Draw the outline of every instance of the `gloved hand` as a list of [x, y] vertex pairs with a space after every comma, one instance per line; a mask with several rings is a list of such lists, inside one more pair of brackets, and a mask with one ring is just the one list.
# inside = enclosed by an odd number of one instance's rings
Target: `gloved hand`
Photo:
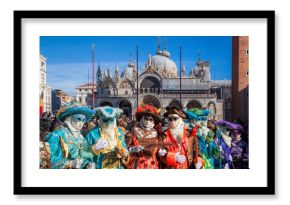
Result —
[[195, 165], [196, 170], [197, 169], [201, 169], [202, 168], [202, 164], [199, 160]]
[[72, 149], [72, 151], [71, 149], [69, 153], [70, 155], [71, 160], [72, 159], [76, 159], [78, 157], [79, 151], [78, 149]]
[[72, 163], [72, 168], [75, 169], [80, 169], [83, 162], [83, 159], [78, 159], [80, 158], [76, 159], [75, 159], [71, 161]]
[[80, 154], [81, 157], [84, 158], [88, 159], [92, 161], [93, 161], [94, 154], [93, 156], [93, 154], [89, 152], [81, 151]]
[[232, 163], [233, 160], [231, 155], [229, 155], [229, 161], [231, 161]]
[[227, 164], [226, 162], [224, 169], [230, 169], [229, 166], [228, 162]]
[[158, 153], [160, 157], [161, 155], [161, 157], [165, 156], [167, 152], [166, 149], [159, 149]]
[[179, 163], [183, 164], [185, 161], [186, 159], [187, 158], [179, 153], [178, 152], [175, 156], [176, 161]]
[[134, 147], [130, 147], [129, 150], [130, 153], [137, 153], [143, 150], [145, 148], [142, 146], [132, 146]]
[[108, 147], [108, 142], [105, 140], [101, 138], [101, 139], [97, 141], [97, 143], [93, 145], [93, 149], [98, 150]]
[[95, 169], [95, 165], [96, 166], [94, 162], [90, 162], [87, 166], [86, 169]]

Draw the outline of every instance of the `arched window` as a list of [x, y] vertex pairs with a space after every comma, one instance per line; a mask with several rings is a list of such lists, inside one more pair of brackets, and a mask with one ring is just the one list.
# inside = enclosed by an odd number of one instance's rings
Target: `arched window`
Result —
[[187, 109], [197, 108], [201, 109], [202, 107], [202, 106], [198, 101], [194, 100], [193, 100], [189, 102], [186, 107], [187, 107]]

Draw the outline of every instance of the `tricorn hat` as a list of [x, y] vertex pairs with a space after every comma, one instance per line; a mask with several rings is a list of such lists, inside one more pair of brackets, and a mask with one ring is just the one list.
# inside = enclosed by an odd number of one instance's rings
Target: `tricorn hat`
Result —
[[219, 120], [221, 121], [216, 121], [214, 122], [215, 126], [220, 126], [227, 127], [229, 129], [234, 130], [232, 131], [242, 132], [244, 131], [243, 127], [239, 124], [238, 123], [234, 123], [223, 120]]
[[166, 108], [167, 112], [164, 114], [164, 118], [165, 116], [167, 119], [168, 115], [174, 114], [178, 114], [177, 115], [184, 119], [187, 119], [187, 117], [180, 107], [179, 107], [175, 105], [173, 106], [167, 106]]
[[184, 111], [189, 120], [207, 120], [207, 117], [209, 114], [210, 113], [209, 110], [206, 109], [202, 110], [197, 108], [193, 108], [191, 109], [190, 109], [186, 111]]
[[118, 108], [114, 108], [109, 106], [102, 106], [104, 107], [99, 107], [95, 108], [96, 116], [98, 116], [103, 119], [110, 118], [118, 118], [123, 112], [124, 111]]

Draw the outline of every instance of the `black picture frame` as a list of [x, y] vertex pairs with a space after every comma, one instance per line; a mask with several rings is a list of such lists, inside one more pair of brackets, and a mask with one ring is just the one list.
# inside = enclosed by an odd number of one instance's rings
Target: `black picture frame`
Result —
[[[275, 194], [275, 105], [275, 11], [14, 11], [14, 195], [81, 195], [85, 194], [94, 195], [121, 195], [125, 194], [136, 195], [220, 195], [271, 195]], [[22, 184], [22, 162], [21, 157], [22, 153], [22, 122], [20, 122], [22, 115], [21, 104], [23, 94], [21, 90], [22, 84], [22, 68], [22, 55], [21, 51], [22, 47], [22, 19], [35, 19], [77, 18], [81, 19], [92, 18], [135, 18], [139, 19], [146, 18], [198, 18], [211, 19], [266, 19], [267, 21], [267, 82], [271, 82], [267, 87], [267, 181], [267, 187], [24, 187]]]

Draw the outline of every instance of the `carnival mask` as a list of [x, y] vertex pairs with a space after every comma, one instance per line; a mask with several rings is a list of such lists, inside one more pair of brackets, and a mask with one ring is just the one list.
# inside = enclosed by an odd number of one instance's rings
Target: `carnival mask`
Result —
[[241, 139], [241, 133], [239, 132], [233, 132], [232, 136], [233, 140], [238, 141], [242, 140]]
[[142, 117], [142, 121], [143, 125], [147, 128], [153, 128], [154, 126], [154, 118], [152, 116], [148, 115], [149, 116], [144, 116]]
[[73, 128], [79, 131], [81, 130], [83, 126], [86, 121], [86, 119], [85, 115], [81, 114], [74, 114], [73, 116], [72, 114], [71, 122], [71, 126], [72, 124]]
[[116, 123], [115, 122], [115, 118], [100, 118], [100, 122], [101, 126], [105, 128], [106, 129], [110, 129], [114, 128]]
[[174, 128], [178, 126], [180, 122], [181, 118], [177, 115], [168, 115], [168, 122], [169, 128]]

